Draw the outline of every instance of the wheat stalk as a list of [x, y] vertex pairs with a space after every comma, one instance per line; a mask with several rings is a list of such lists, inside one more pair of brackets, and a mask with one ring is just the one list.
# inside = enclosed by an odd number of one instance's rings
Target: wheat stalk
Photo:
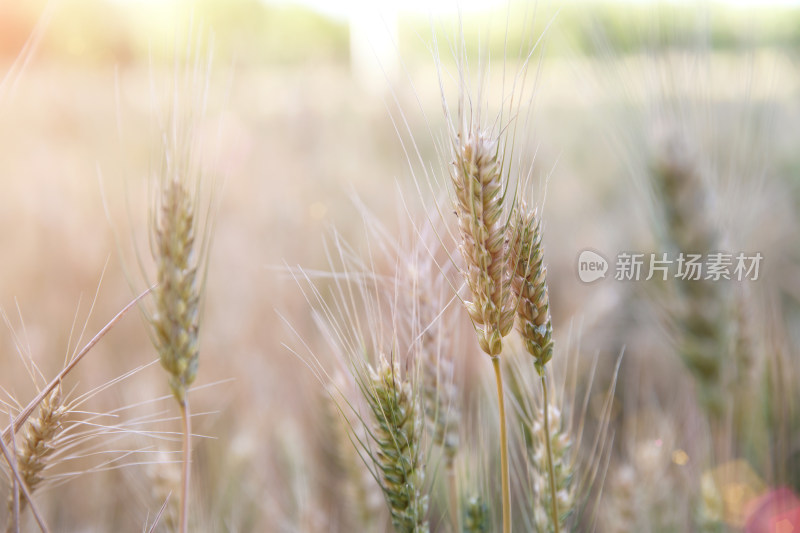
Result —
[[538, 463], [542, 471], [547, 471], [549, 480], [549, 495], [545, 495], [543, 491], [538, 494], [549, 503], [550, 515], [550, 524], [556, 533], [560, 532], [561, 522], [558, 495], [561, 483], [556, 474], [556, 460], [561, 459], [553, 448], [553, 437], [550, 433], [548, 390], [544, 366], [551, 360], [553, 353], [552, 326], [549, 308], [549, 298], [546, 280], [546, 268], [543, 263], [541, 222], [535, 210], [529, 210], [523, 201], [515, 212], [514, 223], [511, 230], [512, 248], [511, 258], [515, 261], [510, 266], [513, 273], [511, 284], [513, 294], [517, 301], [516, 323], [527, 350], [534, 359], [534, 366], [541, 379], [543, 398], [543, 406], [542, 410], [543, 422], [539, 426], [544, 434], [540, 440], [545, 444], [543, 461]]
[[154, 333], [153, 337], [162, 365], [168, 374], [169, 386], [179, 405], [183, 424], [183, 443], [184, 465], [180, 530], [184, 533], [188, 530], [188, 495], [191, 447], [190, 441], [191, 431], [190, 411], [187, 390], [196, 378], [199, 353], [198, 343], [200, 288], [198, 283], [195, 245], [193, 200], [184, 183], [174, 178], [167, 178], [161, 192], [159, 213], [153, 238], [155, 245], [154, 255], [157, 265], [157, 285], [154, 291], [155, 304], [151, 322]]
[[[161, 162], [156, 179], [156, 189], [151, 204], [150, 246], [156, 269], [156, 285], [154, 289], [154, 301], [149, 318], [152, 329], [152, 340], [159, 354], [161, 364], [168, 374], [169, 386], [180, 407], [183, 435], [183, 469], [181, 498], [180, 531], [185, 533], [188, 529], [190, 467], [191, 463], [191, 420], [188, 389], [196, 378], [198, 369], [200, 317], [211, 234], [211, 204], [201, 201], [201, 190], [206, 180], [201, 168], [201, 154], [196, 122], [205, 112], [206, 87], [210, 65], [202, 65], [197, 56], [193, 62], [187, 58], [182, 80], [176, 71], [173, 105], [165, 128], [162, 132]], [[179, 105], [182, 99], [188, 99], [189, 105]]]
[[510, 485], [508, 461], [508, 449], [502, 376], [498, 357], [502, 351], [502, 340], [513, 328], [515, 311], [511, 296], [508, 269], [509, 248], [506, 243], [506, 222], [503, 205], [506, 180], [503, 174], [499, 143], [479, 128], [477, 120], [466, 126], [466, 118], [461, 116], [462, 129], [453, 139], [454, 161], [451, 172], [451, 180], [455, 196], [455, 211], [458, 221], [460, 240], [459, 249], [465, 262], [463, 275], [473, 300], [464, 303], [475, 327], [481, 349], [491, 357], [496, 380], [500, 424], [502, 489], [503, 495], [503, 529], [508, 533], [511, 527]]

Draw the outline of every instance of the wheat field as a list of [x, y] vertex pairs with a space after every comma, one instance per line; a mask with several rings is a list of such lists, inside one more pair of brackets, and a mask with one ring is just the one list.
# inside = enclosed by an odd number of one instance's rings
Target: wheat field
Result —
[[[400, 14], [396, 21], [362, 7], [376, 35], [391, 35], [388, 51], [367, 43], [379, 63], [357, 69], [356, 25], [302, 8], [248, 0], [163, 3], [92, 0], [18, 3], [0, 0], [0, 416], [1, 420], [0, 521], [7, 531], [487, 532], [494, 531], [702, 532], [706, 531], [786, 532], [800, 529], [800, 254], [797, 219], [800, 131], [797, 8], [748, 9], [729, 5], [521, 2]], [[686, 276], [690, 255], [701, 259], [704, 271]]]

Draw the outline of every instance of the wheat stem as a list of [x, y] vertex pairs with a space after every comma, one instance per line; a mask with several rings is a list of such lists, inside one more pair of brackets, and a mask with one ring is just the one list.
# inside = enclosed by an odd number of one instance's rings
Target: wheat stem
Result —
[[181, 414], [183, 425], [183, 458], [181, 495], [180, 526], [180, 533], [188, 533], [189, 495], [191, 465], [191, 425], [189, 401], [187, 396], [181, 405]]
[[551, 446], [551, 441], [549, 425], [549, 413], [548, 390], [545, 374], [541, 374], [543, 397], [544, 427], [546, 448], [549, 476], [549, 480], [551, 495], [551, 506], [552, 522], [554, 526], [554, 532], [559, 533], [560, 528], [558, 523], [560, 523], [557, 502], [557, 490]]
[[502, 509], [502, 515], [503, 533], [510, 533], [511, 529], [510, 486], [509, 474], [508, 451], [505, 411], [502, 376], [501, 371], [499, 357], [495, 356], [491, 358], [495, 373], [499, 407], [501, 450]]
[[448, 495], [448, 500], [449, 512], [452, 518], [453, 526], [454, 531], [460, 531], [460, 520], [458, 503], [457, 480], [455, 466], [452, 462], [447, 465], [447, 477], [449, 494]]

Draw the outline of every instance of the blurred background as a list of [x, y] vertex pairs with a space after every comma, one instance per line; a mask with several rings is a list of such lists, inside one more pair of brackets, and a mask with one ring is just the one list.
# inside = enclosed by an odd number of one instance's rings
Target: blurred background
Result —
[[[760, 494], [777, 485], [800, 489], [800, 434], [797, 422], [797, 347], [800, 342], [800, 252], [795, 213], [800, 205], [800, 8], [793, 2], [559, 2], [441, 1], [373, 2], [221, 0], [102, 0], [0, 1], [0, 301], [9, 326], [0, 330], [0, 390], [25, 405], [37, 389], [18, 353], [30, 356], [48, 379], [57, 373], [84, 323], [89, 338], [145, 286], [134, 250], [147, 260], [148, 180], [158, 166], [158, 128], [177, 57], [200, 34], [201, 57], [212, 56], [206, 113], [198, 117], [207, 174], [216, 178], [216, 223], [209, 265], [198, 387], [193, 398], [198, 437], [194, 497], [208, 531], [327, 531], [324, 505], [335, 505], [325, 493], [324, 436], [317, 429], [321, 386], [289, 348], [301, 337], [318, 353], [326, 351], [303, 294], [286, 268], [331, 269], [325, 242], [336, 231], [357, 250], [367, 249], [360, 203], [392, 233], [409, 235], [444, 188], [447, 159], [442, 94], [454, 110], [455, 50], [462, 46], [475, 63], [485, 65], [489, 115], [493, 117], [532, 46], [523, 106], [530, 119], [518, 138], [520, 160], [532, 165], [533, 201], [545, 202], [545, 244], [556, 342], [600, 359], [596, 390], [608, 388], [618, 355], [625, 353], [611, 422], [617, 431], [611, 465], [634, 463], [657, 441], [663, 476], [684, 479], [684, 466], [701, 474], [707, 469], [675, 452], [695, 457], [702, 418], [687, 397], [693, 383], [677, 355], [658, 287], [609, 279], [588, 285], [576, 277], [577, 255], [589, 247], [612, 259], [621, 251], [659, 251], [658, 197], [650, 183], [652, 141], [663, 123], [687, 133], [708, 171], [713, 223], [724, 229], [726, 250], [762, 252], [764, 263], [745, 310], [755, 339], [756, 381], [786, 390], [757, 460], [750, 461]], [[121, 469], [91, 473], [44, 493], [41, 504], [56, 531], [138, 531], [164, 499], [154, 488], [174, 464], [163, 458], [181, 447], [168, 434], [124, 444], [139, 451]], [[79, 395], [156, 358], [141, 316], [133, 313], [116, 326], [76, 370], [68, 383]], [[176, 431], [177, 424], [163, 373], [156, 363], [91, 398], [87, 408], [99, 413], [161, 397], [139, 408], [150, 418], [145, 431]], [[61, 472], [88, 470], [99, 463], [87, 457]], [[464, 366], [485, 364], [475, 353]]]

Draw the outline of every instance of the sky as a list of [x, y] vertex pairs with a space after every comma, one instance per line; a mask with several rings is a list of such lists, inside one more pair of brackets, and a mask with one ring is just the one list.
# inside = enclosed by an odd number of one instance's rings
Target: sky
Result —
[[[404, 12], [430, 13], [434, 14], [453, 10], [456, 5], [464, 12], [480, 10], [505, 4], [509, 0], [263, 0], [268, 3], [275, 4], [285, 4], [304, 5], [322, 13], [339, 17], [347, 17], [356, 10], [366, 7], [373, 9], [380, 4], [391, 10], [398, 9]], [[750, 8], [782, 6], [800, 6], [800, 0], [712, 0], [713, 3], [738, 7]], [[621, 3], [649, 4], [682, 3], [697, 3], [705, 0], [615, 0]], [[556, 4], [556, 0], [538, 0], [543, 4], [552, 6]], [[590, 2], [595, 0], [559, 0], [563, 2]]]
[[[311, 8], [321, 13], [340, 18], [348, 18], [352, 14], [365, 8], [391, 11], [414, 12], [424, 14], [434, 14], [453, 11], [457, 7], [463, 12], [471, 12], [499, 6], [506, 4], [510, 0], [262, 0], [266, 3], [276, 5], [303, 5]], [[784, 6], [800, 6], [800, 0], [610, 0], [622, 3], [645, 4], [663, 4], [712, 3], [741, 8], [750, 8]], [[598, 1], [596, 0], [538, 0], [540, 4], [546, 5], [551, 7], [564, 2], [576, 3]], [[162, 3], [170, 0], [114, 0], [121, 3], [154, 2]]]

